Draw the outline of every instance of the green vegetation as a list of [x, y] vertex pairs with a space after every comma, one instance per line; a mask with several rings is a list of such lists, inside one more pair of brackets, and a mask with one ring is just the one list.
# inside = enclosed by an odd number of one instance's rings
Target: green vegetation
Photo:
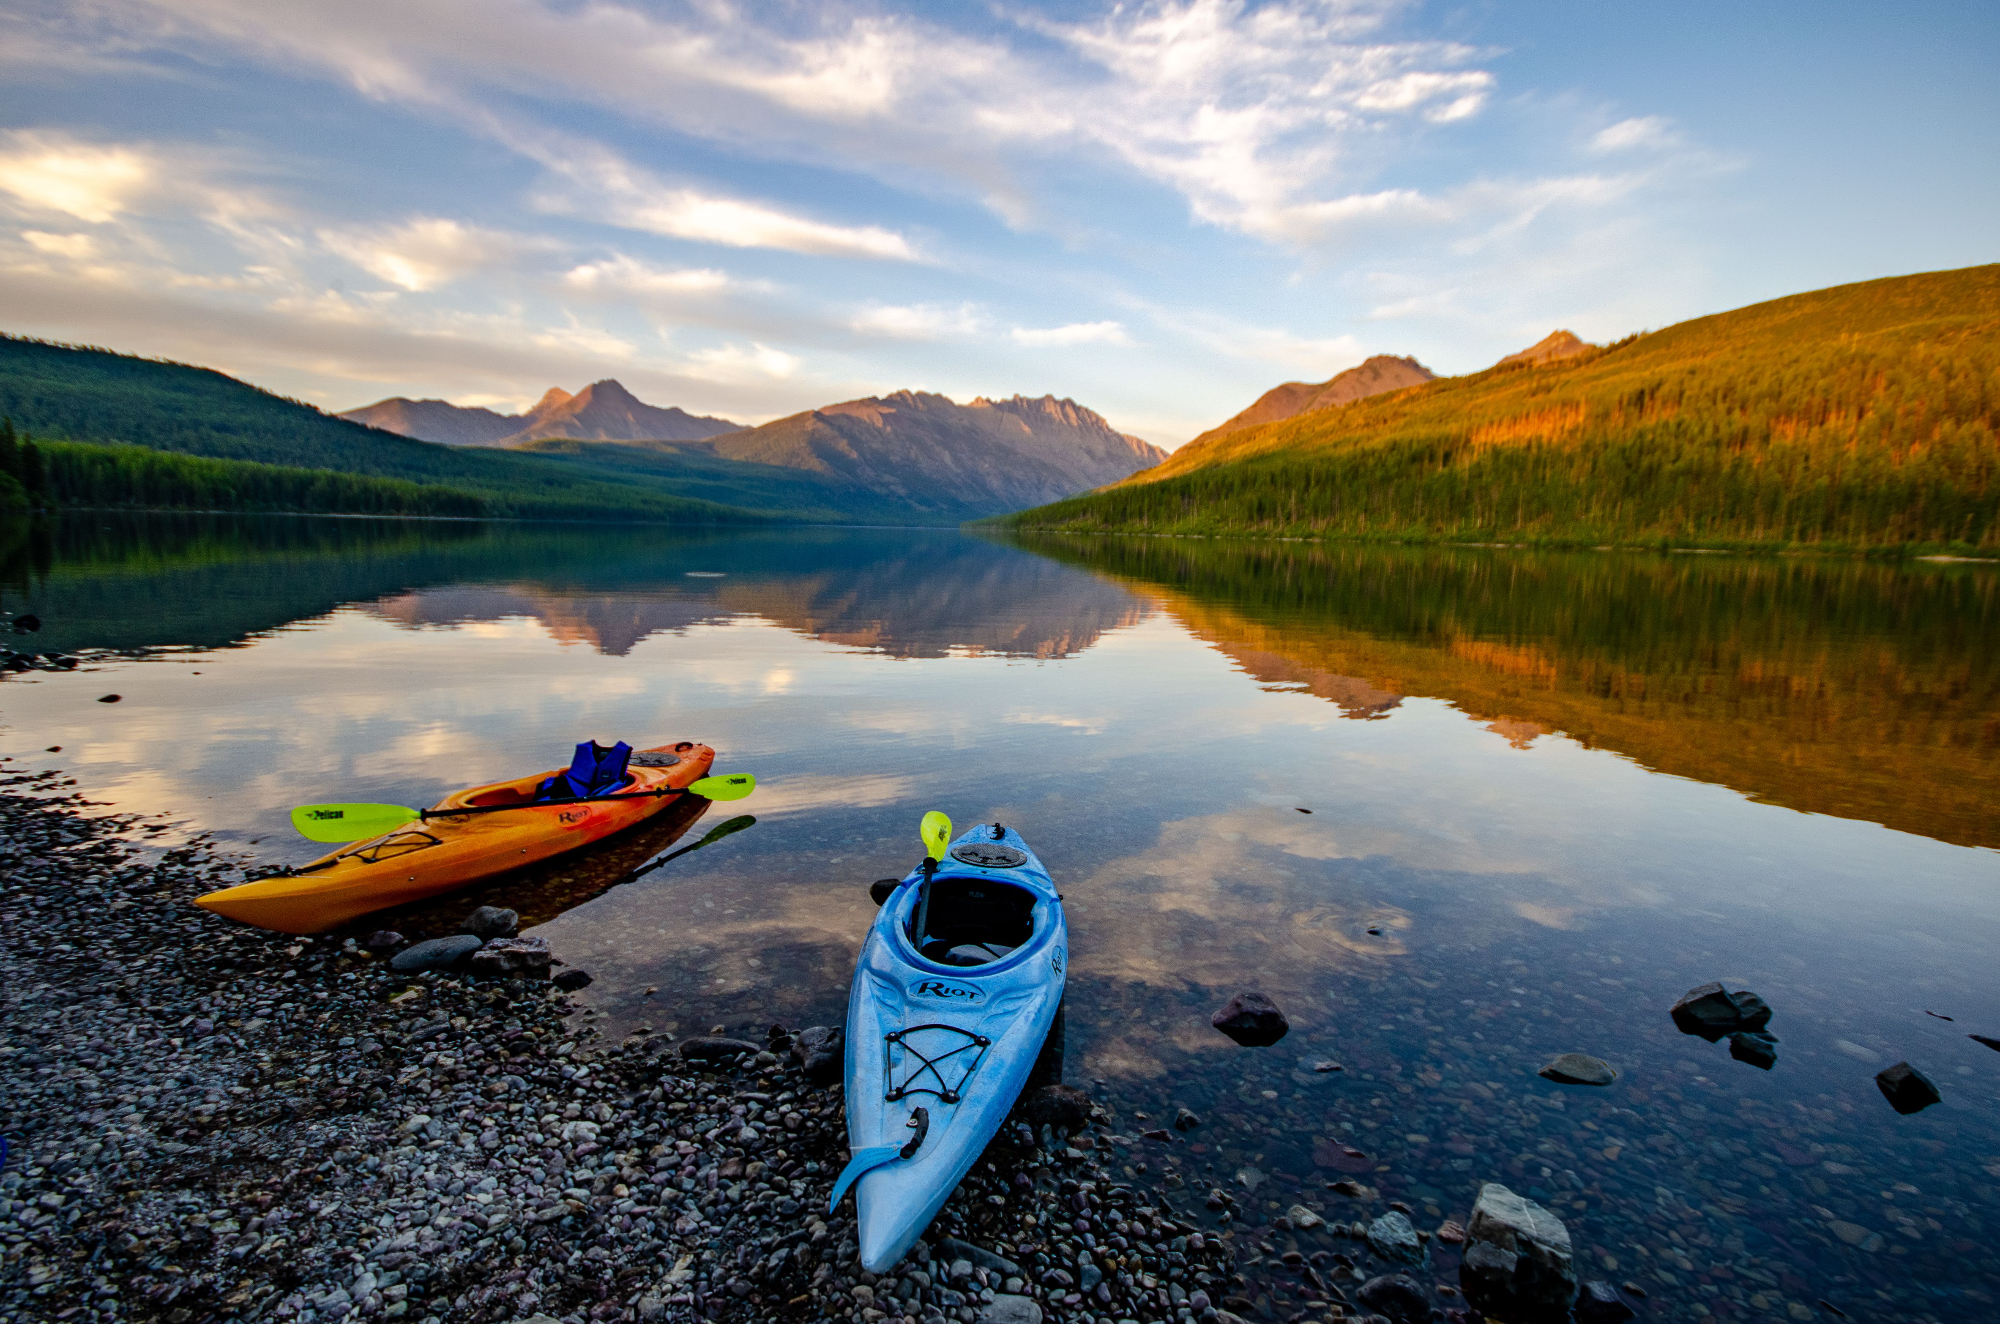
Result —
[[[18, 448], [22, 457], [47, 452], [50, 499], [64, 503], [354, 513], [463, 514], [536, 519], [616, 519], [688, 523], [761, 522], [771, 517], [677, 494], [668, 477], [594, 472], [532, 454], [434, 445], [341, 420], [210, 370], [0, 334], [0, 412], [44, 444]], [[0, 462], [0, 507], [29, 504], [23, 482]]]
[[709, 442], [541, 440], [521, 444], [511, 450], [569, 464], [577, 474], [601, 481], [632, 482], [671, 482], [673, 490], [686, 496], [765, 511], [808, 522], [941, 523], [941, 517], [802, 468], [737, 460], [717, 455]]
[[1233, 433], [1184, 448], [1160, 466], [1106, 489], [1000, 520], [1017, 528], [1365, 539], [1975, 550], [2000, 550], [2000, 265], [1841, 286], [1687, 322], [1553, 365], [1496, 367]]

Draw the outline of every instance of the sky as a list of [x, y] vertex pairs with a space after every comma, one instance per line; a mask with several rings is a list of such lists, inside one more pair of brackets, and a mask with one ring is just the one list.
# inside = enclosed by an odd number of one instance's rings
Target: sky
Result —
[[11, 0], [0, 14], [0, 330], [207, 365], [334, 411], [399, 394], [516, 411], [548, 390], [615, 376], [645, 400], [751, 423], [896, 388], [971, 396], [1066, 395], [1158, 445], [1176, 446], [1285, 380], [1322, 380], [1374, 353], [1412, 355], [1443, 375], [1475, 371], [1563, 326], [1594, 342], [1810, 288], [2000, 259], [2000, 5], [1973, 3], [1430, 4], [1409, 0], [1155, 0], [952, 5], [619, 0]]

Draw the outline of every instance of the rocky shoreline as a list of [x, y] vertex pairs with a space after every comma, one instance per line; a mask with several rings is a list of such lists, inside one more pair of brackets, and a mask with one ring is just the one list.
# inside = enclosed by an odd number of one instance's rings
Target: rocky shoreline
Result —
[[[539, 940], [348, 934], [294, 938], [236, 925], [188, 904], [196, 894], [244, 879], [247, 863], [196, 842], [166, 849], [147, 844], [164, 826], [96, 812], [53, 773], [0, 777], [0, 1128], [10, 1147], [0, 1178], [0, 1321], [521, 1321], [853, 1320], [858, 1324], [1236, 1324], [1256, 1320], [1478, 1321], [1445, 1274], [1492, 1236], [1489, 1295], [1533, 1288], [1561, 1318], [1578, 1290], [1561, 1222], [1500, 1186], [1486, 1186], [1468, 1221], [1420, 1231], [1399, 1202], [1369, 1222], [1343, 1221], [1330, 1204], [1361, 1213], [1375, 1193], [1349, 1180], [1246, 1227], [1236, 1195], [1166, 1175], [1142, 1183], [1144, 1147], [1188, 1144], [1202, 1120], [1183, 1108], [1173, 1128], [1121, 1135], [1112, 1113], [1067, 1085], [1033, 1091], [907, 1258], [885, 1276], [861, 1271], [849, 1210], [825, 1211], [831, 1183], [847, 1155], [834, 1030], [739, 1025], [684, 1039], [642, 1028], [612, 1044], [568, 992], [589, 981], [574, 969], [551, 973]], [[1615, 1288], [1586, 1284], [1604, 1298], [1589, 1320], [1630, 1318]], [[401, 969], [448, 950], [458, 958], [442, 969]], [[492, 929], [495, 912], [479, 911], [470, 927]]]
[[1223, 1319], [1229, 1249], [1116, 1183], [1061, 1130], [1016, 1125], [966, 1182], [921, 1247], [888, 1277], [860, 1272], [846, 1213], [825, 1214], [826, 1193], [846, 1151], [839, 1086], [815, 1086], [776, 1027], [762, 1047], [638, 1034], [613, 1045], [588, 1029], [568, 994], [542, 981], [398, 970], [348, 937], [290, 938], [228, 923], [188, 905], [191, 896], [243, 878], [244, 863], [203, 848], [147, 849], [147, 823], [92, 814], [52, 776], [11, 776], [0, 796], [0, 1019], [8, 1160], [0, 1181], [0, 1320], [428, 1320], [955, 1319]]

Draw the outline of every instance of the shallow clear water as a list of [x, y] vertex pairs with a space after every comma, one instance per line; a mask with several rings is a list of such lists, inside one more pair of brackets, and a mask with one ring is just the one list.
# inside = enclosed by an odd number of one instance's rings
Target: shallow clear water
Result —
[[[2000, 1056], [1967, 1034], [1999, 1035], [2000, 567], [1450, 549], [1348, 549], [1170, 541], [997, 543], [947, 532], [803, 530], [721, 536], [287, 520], [81, 520], [6, 552], [3, 605], [46, 621], [21, 647], [94, 651], [78, 673], [9, 675], [0, 685], [0, 754], [67, 773], [117, 809], [162, 812], [274, 863], [312, 857], [285, 822], [291, 804], [338, 797], [426, 804], [453, 787], [560, 763], [576, 739], [707, 740], [725, 769], [757, 772], [756, 827], [628, 886], [602, 890], [673, 829], [392, 919], [406, 932], [445, 931], [473, 903], [512, 904], [596, 983], [585, 993], [606, 1033], [837, 1023], [874, 880], [909, 868], [923, 810], [1018, 826], [1065, 886], [1074, 948], [1067, 1007], [1069, 1076], [1112, 1106], [1123, 1139], [1191, 1106], [1206, 1122], [1182, 1141], [1114, 1143], [1131, 1175], [1198, 1217], [1210, 1185], [1229, 1186], [1244, 1211], [1236, 1240], [1265, 1311], [1294, 1312], [1272, 1251], [1336, 1244], [1267, 1227], [1295, 1202], [1347, 1220], [1405, 1200], [1423, 1226], [1466, 1215], [1481, 1180], [1502, 1180], [1565, 1218], [1587, 1274], [1644, 1284], [1672, 1315], [1786, 1319], [1824, 1298], [1856, 1317], [1971, 1319], [2000, 1313]], [[1767, 1074], [1673, 1028], [1666, 1009], [1683, 989], [1712, 979], [1755, 990], [1774, 1007], [1780, 1060]], [[1207, 1025], [1211, 1010], [1246, 987], [1274, 997], [1294, 1027], [1273, 1049], [1240, 1050]], [[1903, 1118], [1876, 1091], [1874, 1071], [1906, 1058], [1938, 1084], [1943, 1103]], [[1622, 1073], [1609, 1089], [1556, 1086], [1534, 1072], [1566, 1050], [1600, 1055]]]

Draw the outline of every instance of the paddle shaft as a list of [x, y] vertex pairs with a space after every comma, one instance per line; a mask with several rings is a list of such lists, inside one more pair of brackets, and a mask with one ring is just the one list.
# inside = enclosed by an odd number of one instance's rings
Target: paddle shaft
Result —
[[732, 826], [735, 820], [719, 826], [730, 829], [726, 832], [716, 831], [691, 844], [672, 851], [632, 872], [619, 882], [623, 883], [633, 881], [661, 867], [665, 864], [681, 856], [704, 847], [753, 824], [754, 819], [749, 823], [743, 823], [740, 827]]

